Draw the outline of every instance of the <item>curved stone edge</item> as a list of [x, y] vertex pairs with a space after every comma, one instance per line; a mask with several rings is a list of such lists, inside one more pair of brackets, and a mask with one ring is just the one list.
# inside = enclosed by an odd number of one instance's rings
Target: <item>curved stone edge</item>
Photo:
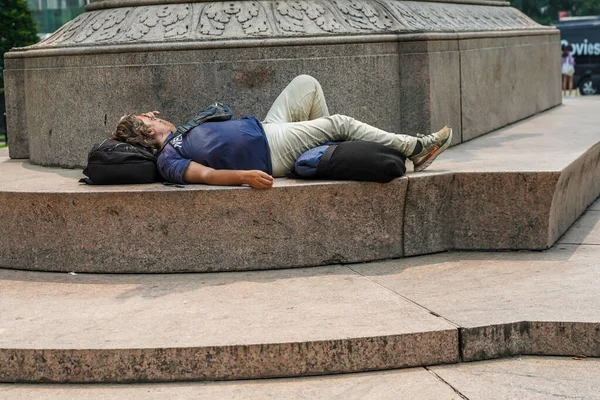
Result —
[[549, 230], [547, 247], [552, 246], [568, 229], [579, 217], [595, 200], [600, 192], [600, 141], [583, 155], [563, 170], [557, 182], [553, 198], [549, 216]]
[[[387, 184], [348, 182], [305, 183], [277, 186], [269, 191], [255, 191], [243, 188], [206, 190], [162, 188], [158, 185], [143, 186], [138, 190], [77, 187], [77, 192], [0, 192], [1, 230], [12, 233], [0, 242], [0, 267], [44, 271], [122, 273], [205, 272], [288, 268], [369, 261], [427, 254], [451, 250], [540, 250], [550, 247], [600, 193], [600, 143], [596, 143], [562, 170], [544, 172], [430, 173], [410, 175]], [[127, 238], [137, 238], [130, 245]]]
[[227, 380], [284, 377], [360, 372], [484, 360], [525, 355], [600, 357], [600, 322], [521, 321], [474, 327], [461, 327], [455, 330], [432, 331], [408, 334], [292, 343], [280, 343], [188, 348], [103, 349], [0, 349], [0, 382], [110, 383], [178, 381]]
[[0, 231], [12, 233], [0, 242], [0, 266], [12, 269], [114, 273], [211, 272], [285, 268], [359, 262], [402, 257], [402, 220], [407, 177], [385, 184], [348, 182], [333, 184], [305, 184], [277, 187], [267, 191], [258, 191], [247, 188], [208, 190], [185, 189], [173, 190], [156, 185], [144, 185], [147, 191], [131, 192], [96, 191], [103, 189], [93, 188], [77, 193], [0, 193]]
[[[200, 272], [287, 268], [370, 261], [454, 250], [485, 250], [546, 249], [554, 243], [600, 193], [600, 143], [596, 143], [560, 171], [520, 172], [458, 172], [414, 174], [385, 185], [353, 182], [294, 183], [290, 181], [269, 191], [254, 191], [247, 188], [207, 189], [192, 187], [181, 189], [165, 188], [158, 185], [143, 185], [133, 191], [127, 188], [72, 187], [75, 179], [66, 185], [72, 189], [50, 193], [44, 191], [0, 192], [1, 230], [12, 233], [0, 242], [0, 266], [12, 269], [59, 271], [133, 273]], [[128, 238], [137, 238], [128, 246]]]
[[[124, 7], [131, 7], [151, 5], [159, 5], [172, 4], [189, 3], [189, 0], [92, 0], [85, 8], [86, 11], [90, 11]], [[510, 2], [506, 1], [497, 0], [415, 0], [421, 2], [447, 3], [454, 4], [478, 5], [501, 6], [510, 6]], [[214, 0], [196, 0], [195, 3], [210, 2]]]
[[[543, 250], [552, 246], [600, 194], [600, 142], [585, 151], [583, 155], [560, 171], [514, 172], [451, 173], [427, 176], [411, 176], [408, 183], [404, 222], [404, 256], [412, 256], [452, 250]], [[422, 225], [428, 226], [428, 230], [423, 230]]]
[[272, 38], [267, 41], [260, 39], [236, 39], [220, 41], [199, 41], [160, 43], [144, 43], [125, 45], [93, 45], [70, 47], [39, 49], [35, 48], [15, 48], [5, 54], [5, 58], [13, 59], [83, 55], [131, 53], [144, 52], [176, 51], [212, 49], [223, 49], [317, 45], [376, 43], [395, 42], [413, 42], [437, 40], [456, 40], [535, 36], [558, 35], [559, 31], [555, 28], [544, 27], [534, 30], [514, 30], [471, 32], [443, 32], [437, 33], [425, 32], [370, 35], [324, 36], [293, 38]]
[[[427, 211], [433, 209], [420, 209], [419, 214], [429, 216], [431, 224], [440, 224], [438, 215], [452, 215], [453, 223], [440, 226], [437, 232], [427, 232], [431, 237], [424, 241], [414, 242], [417, 236], [418, 222], [411, 224], [410, 218], [405, 218], [405, 256], [418, 255], [448, 250], [543, 250], [551, 247], [595, 200], [600, 194], [600, 142], [590, 148], [580, 157], [560, 171], [539, 172], [458, 173], [450, 179], [446, 177], [432, 178], [434, 191], [426, 195], [430, 197], [430, 204], [436, 204], [435, 214]], [[420, 187], [417, 178], [409, 180], [406, 209], [411, 210], [425, 189]]]
[[[258, 270], [364, 262], [454, 250], [536, 250], [548, 248], [556, 241], [548, 232], [557, 207], [552, 202], [560, 187], [557, 183], [566, 173], [453, 173], [400, 179], [386, 185], [353, 183], [316, 186], [277, 187], [266, 193], [248, 190], [119, 192], [81, 193], [1, 193], [2, 231], [13, 233], [0, 243], [0, 266], [11, 269], [66, 272], [127, 273], [200, 272]], [[594, 199], [600, 192], [586, 187], [577, 187], [586, 197]], [[563, 217], [566, 229], [581, 213]], [[508, 186], [512, 196], [501, 195]]]
[[408, 334], [292, 343], [280, 343], [187, 348], [111, 349], [85, 349], [81, 350], [61, 349], [0, 349], [0, 382], [54, 382], [58, 383], [145, 382], [200, 380], [222, 380], [288, 377], [392, 369], [458, 362], [458, 330], [443, 330]]
[[463, 361], [475, 361], [522, 355], [571, 356], [600, 357], [600, 322], [574, 322], [522, 321], [510, 323], [468, 328], [460, 328], [461, 334], [461, 355]]
[[387, 0], [340, 0], [332, 2], [318, 0], [290, 1], [252, 1], [181, 3], [105, 9], [86, 12], [63, 26], [47, 39], [28, 47], [14, 50], [23, 51], [42, 49], [99, 46], [126, 46], [138, 44], [215, 41], [219, 42], [231, 40], [256, 39], [267, 41], [278, 38], [360, 35], [371, 35], [430, 32], [464, 32], [530, 30], [548, 30], [514, 8], [485, 5], [476, 6], [460, 4]]
[[[415, 177], [409, 180], [406, 204], [407, 213], [404, 220], [405, 256], [420, 255], [451, 250], [539, 250], [548, 248], [555, 240], [549, 244], [548, 230], [552, 201], [561, 172], [491, 172], [487, 173], [452, 173], [434, 176]], [[422, 225], [429, 226], [427, 230], [423, 231]]]

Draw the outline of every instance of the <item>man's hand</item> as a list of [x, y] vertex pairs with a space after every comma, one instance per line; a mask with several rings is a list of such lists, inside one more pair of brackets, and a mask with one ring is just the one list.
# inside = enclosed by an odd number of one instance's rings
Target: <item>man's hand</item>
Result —
[[152, 120], [156, 118], [156, 114], [157, 115], [161, 113], [158, 111], [150, 111], [152, 112], [148, 112], [141, 114], [141, 115], [145, 116]]
[[262, 171], [258, 170], [250, 170], [248, 171], [243, 171], [244, 175], [243, 179], [245, 183], [256, 189], [264, 189], [272, 187], [274, 182], [274, 178], [268, 174]]

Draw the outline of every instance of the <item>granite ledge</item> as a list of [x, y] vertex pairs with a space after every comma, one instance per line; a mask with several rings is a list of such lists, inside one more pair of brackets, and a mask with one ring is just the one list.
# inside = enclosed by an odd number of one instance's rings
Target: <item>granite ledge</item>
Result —
[[196, 348], [112, 349], [69, 350], [35, 349], [0, 349], [0, 382], [104, 383], [153, 382], [203, 380], [225, 380], [304, 376], [382, 370], [452, 363], [458, 362], [458, 330], [447, 330], [378, 337], [358, 338], [300, 343], [260, 344], [255, 345]]
[[600, 357], [600, 322], [593, 323], [589, 322], [533, 321], [521, 321], [517, 322], [477, 327], [461, 327], [461, 355], [462, 361], [474, 361], [523, 355], [571, 356]]

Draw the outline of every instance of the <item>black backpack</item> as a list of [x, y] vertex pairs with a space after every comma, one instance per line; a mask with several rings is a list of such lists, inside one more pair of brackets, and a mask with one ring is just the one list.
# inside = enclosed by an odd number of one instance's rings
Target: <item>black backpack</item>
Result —
[[106, 139], [101, 143], [94, 146], [88, 156], [88, 162], [87, 167], [82, 171], [88, 178], [83, 178], [79, 181], [96, 185], [109, 184], [125, 184], [148, 183], [157, 182], [161, 180], [156, 166], [157, 160], [156, 156], [145, 148], [141, 146], [110, 139]]

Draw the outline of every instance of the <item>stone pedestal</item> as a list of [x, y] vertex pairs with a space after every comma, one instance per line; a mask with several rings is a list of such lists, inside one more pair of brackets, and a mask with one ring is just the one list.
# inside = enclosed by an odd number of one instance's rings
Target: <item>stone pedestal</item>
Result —
[[558, 29], [540, 26], [503, 1], [431, 2], [388, 0], [182, 2], [143, 0], [102, 0], [89, 5], [86, 12], [62, 27], [51, 37], [35, 45], [12, 50], [6, 54], [6, 94], [11, 158], [30, 158], [33, 163], [50, 166], [76, 167], [84, 165], [91, 145], [105, 138], [123, 113], [160, 110], [165, 118], [179, 124], [205, 105], [217, 100], [231, 104], [235, 116], [248, 115], [263, 117], [281, 89], [297, 74], [311, 74], [321, 81], [332, 112], [346, 114], [395, 133], [416, 134], [437, 130], [446, 123], [453, 125], [457, 142], [468, 140], [561, 103]]

